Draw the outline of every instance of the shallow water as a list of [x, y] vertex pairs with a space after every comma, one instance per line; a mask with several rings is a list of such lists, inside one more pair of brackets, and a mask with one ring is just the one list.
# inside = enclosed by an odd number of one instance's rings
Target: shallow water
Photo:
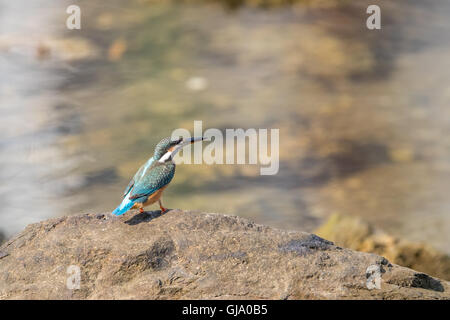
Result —
[[235, 214], [278, 227], [311, 231], [333, 212], [360, 216], [393, 234], [415, 241], [424, 241], [449, 253], [450, 233], [450, 134], [450, 40], [450, 4], [445, 1], [382, 1], [382, 31], [368, 31], [365, 27], [367, 1], [355, 1], [342, 6], [309, 7], [300, 3], [291, 7], [263, 9], [243, 7], [231, 10], [219, 4], [188, 5], [158, 4], [142, 1], [81, 1], [82, 29], [70, 31], [65, 28], [67, 1], [39, 0], [31, 5], [24, 1], [0, 2], [0, 180], [0, 229], [10, 235], [22, 229], [26, 224], [59, 215], [95, 211], [111, 211], [120, 201], [122, 191], [135, 171], [152, 154], [154, 145], [177, 128], [193, 129], [193, 120], [202, 120], [204, 128], [280, 128], [280, 170], [276, 176], [259, 176], [259, 166], [213, 165], [180, 165], [164, 198], [165, 206]]

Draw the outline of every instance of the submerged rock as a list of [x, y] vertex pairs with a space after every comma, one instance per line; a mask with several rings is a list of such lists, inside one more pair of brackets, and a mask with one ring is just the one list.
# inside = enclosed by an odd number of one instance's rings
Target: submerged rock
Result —
[[[338, 247], [331, 242], [309, 233], [280, 230], [256, 224], [240, 217], [175, 210], [171, 210], [161, 217], [157, 211], [140, 214], [130, 212], [118, 218], [105, 214], [85, 214], [54, 219], [30, 225], [21, 233], [0, 247], [0, 298], [7, 299], [287, 299], [449, 299], [449, 283], [410, 269], [389, 263], [385, 258], [372, 254], [358, 252]], [[379, 271], [379, 288], [368, 290], [368, 283]], [[79, 288], [73, 285], [77, 275], [79, 269]]]

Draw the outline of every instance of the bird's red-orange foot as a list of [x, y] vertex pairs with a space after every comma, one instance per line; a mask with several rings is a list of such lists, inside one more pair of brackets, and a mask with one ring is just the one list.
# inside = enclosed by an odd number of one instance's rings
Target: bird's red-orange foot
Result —
[[145, 212], [143, 208], [140, 208], [139, 211], [140, 213], [144, 213]]
[[166, 213], [168, 209], [161, 206], [160, 208], [161, 210], [161, 214], [162, 214]]

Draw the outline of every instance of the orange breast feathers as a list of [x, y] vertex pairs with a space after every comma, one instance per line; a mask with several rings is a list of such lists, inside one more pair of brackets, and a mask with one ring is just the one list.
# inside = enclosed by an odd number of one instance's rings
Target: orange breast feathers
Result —
[[154, 194], [152, 194], [150, 195], [145, 203], [135, 203], [132, 208], [138, 208], [136, 209], [142, 208], [146, 206], [150, 205], [158, 201], [161, 197], [163, 192], [167, 186], [167, 185], [152, 193]]

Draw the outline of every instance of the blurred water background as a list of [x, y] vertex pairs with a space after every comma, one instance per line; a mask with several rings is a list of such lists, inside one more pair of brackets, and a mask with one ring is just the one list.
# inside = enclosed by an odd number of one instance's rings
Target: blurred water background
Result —
[[[280, 171], [276, 176], [259, 176], [259, 166], [241, 165], [179, 165], [174, 181], [165, 193], [165, 205], [169, 207], [235, 214], [277, 227], [311, 231], [333, 213], [358, 216], [393, 234], [410, 240], [426, 242], [443, 251], [450, 251], [450, 2], [444, 0], [376, 1], [382, 10], [382, 31], [368, 31], [365, 25], [368, 1], [296, 1], [292, 4], [259, 5], [258, 1], [191, 1], [184, 2], [131, 0], [59, 0], [0, 0], [0, 230], [8, 237], [24, 228], [27, 224], [51, 217], [77, 213], [110, 211], [120, 202], [122, 192], [132, 175], [151, 154], [156, 143], [177, 128], [193, 129], [193, 120], [202, 120], [205, 128], [280, 128]], [[68, 30], [66, 9], [71, 3], [81, 6], [81, 30]]]

